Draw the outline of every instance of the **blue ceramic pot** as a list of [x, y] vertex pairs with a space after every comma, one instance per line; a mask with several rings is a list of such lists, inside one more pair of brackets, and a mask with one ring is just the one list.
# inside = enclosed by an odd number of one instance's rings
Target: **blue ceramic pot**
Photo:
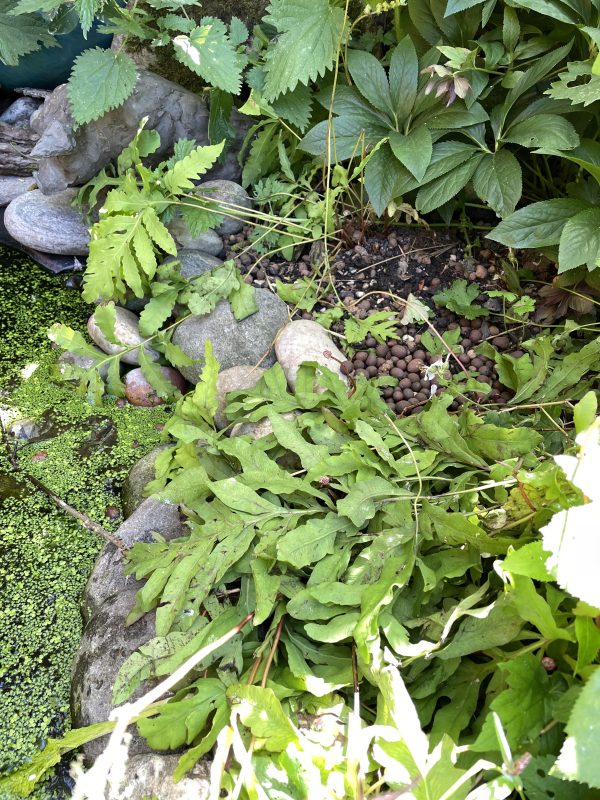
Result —
[[98, 29], [99, 23], [95, 23], [85, 39], [79, 24], [71, 32], [60, 34], [55, 34], [59, 47], [44, 48], [21, 58], [17, 66], [8, 66], [0, 63], [0, 87], [10, 90], [21, 87], [27, 87], [45, 89], [53, 89], [68, 79], [75, 58], [86, 49], [96, 47], [109, 48], [112, 41], [112, 35], [99, 34]]

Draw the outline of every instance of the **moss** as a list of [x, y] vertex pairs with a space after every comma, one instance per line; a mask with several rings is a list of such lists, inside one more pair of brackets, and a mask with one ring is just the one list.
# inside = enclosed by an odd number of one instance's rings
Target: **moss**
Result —
[[[0, 511], [0, 771], [8, 771], [24, 762], [48, 737], [60, 735], [69, 725], [70, 668], [81, 634], [80, 595], [103, 541], [56, 508], [44, 495], [11, 474], [4, 452], [0, 453]], [[0, 398], [1, 404], [18, 409], [20, 417], [43, 418], [47, 438], [29, 443], [18, 453], [23, 466], [76, 508], [112, 531], [121, 521], [107, 517], [107, 507], [120, 507], [119, 489], [130, 466], [160, 441], [159, 429], [169, 416], [165, 409], [120, 408], [110, 402], [97, 409], [87, 405], [71, 385], [55, 385], [48, 376], [58, 354], [52, 348], [45, 332], [52, 322], [61, 321], [81, 330], [90, 312], [77, 291], [66, 289], [63, 279], [48, 275], [25, 258], [0, 248], [0, 386], [12, 389]], [[33, 796], [39, 800], [68, 797], [60, 772]], [[21, 368], [32, 363], [39, 365], [27, 379], [20, 377]]]

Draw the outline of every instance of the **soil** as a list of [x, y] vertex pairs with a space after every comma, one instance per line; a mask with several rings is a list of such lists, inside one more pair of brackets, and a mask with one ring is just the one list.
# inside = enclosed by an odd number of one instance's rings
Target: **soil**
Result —
[[[337, 343], [349, 357], [344, 369], [348, 374], [363, 375], [380, 383], [382, 396], [393, 410], [400, 415], [418, 413], [434, 391], [441, 392], [429, 367], [441, 357], [427, 352], [421, 344], [421, 337], [428, 330], [434, 335], [460, 327], [460, 338], [452, 353], [445, 352], [444, 363], [449, 373], [463, 372], [492, 388], [488, 396], [479, 391], [468, 395], [480, 402], [505, 405], [512, 395], [499, 381], [494, 360], [481, 353], [483, 343], [488, 342], [498, 351], [518, 358], [523, 355], [520, 343], [540, 331], [539, 327], [521, 323], [506, 323], [502, 299], [488, 296], [485, 291], [505, 290], [506, 251], [484, 241], [484, 246], [466, 247], [460, 236], [450, 231], [439, 232], [422, 227], [408, 227], [370, 235], [345, 245], [330, 256], [329, 287], [311, 312], [296, 310], [294, 317], [311, 319], [342, 301], [347, 317], [364, 319], [374, 312], [388, 310], [397, 314], [399, 323], [391, 337], [385, 340], [369, 336], [350, 347], [343, 339]], [[314, 278], [315, 285], [325, 286], [322, 256], [304, 252], [296, 262], [269, 258], [247, 249], [248, 230], [229, 238], [227, 257], [234, 259], [249, 283], [276, 291], [276, 280], [291, 284], [300, 278]], [[486, 309], [488, 316], [467, 320], [436, 304], [433, 296], [452, 285], [459, 278], [479, 288], [475, 303]], [[428, 324], [399, 324], [410, 294], [433, 310]], [[522, 272], [532, 280], [548, 280], [550, 264], [541, 258], [524, 263]], [[521, 291], [536, 297], [538, 284], [525, 282]], [[343, 334], [345, 322], [343, 318], [332, 325], [333, 334]], [[451, 407], [457, 410], [465, 398], [458, 396]]]

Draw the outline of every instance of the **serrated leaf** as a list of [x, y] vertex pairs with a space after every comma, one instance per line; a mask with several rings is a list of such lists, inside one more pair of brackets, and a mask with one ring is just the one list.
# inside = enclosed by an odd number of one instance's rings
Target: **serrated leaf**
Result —
[[381, 311], [370, 314], [366, 318], [361, 320], [354, 317], [349, 317], [344, 324], [344, 334], [349, 344], [361, 342], [370, 334], [379, 342], [383, 342], [391, 338], [395, 338], [395, 332], [398, 325], [397, 315], [389, 311]]
[[489, 315], [489, 311], [481, 306], [472, 305], [480, 293], [479, 285], [475, 284], [468, 284], [465, 279], [460, 279], [453, 282], [451, 286], [437, 293], [433, 298], [436, 304], [439, 306], [448, 308], [459, 316], [463, 316], [468, 319], [474, 319]]
[[[137, 72], [135, 64], [131, 58], [124, 53], [116, 54], [110, 50], [96, 48], [85, 51], [75, 61], [68, 84], [68, 94], [73, 115], [77, 123], [81, 125], [100, 118], [107, 112], [122, 105], [133, 91], [137, 80]], [[94, 86], [94, 91], [90, 91], [90, 86]]]
[[564, 117], [554, 114], [541, 113], [533, 115], [511, 126], [503, 136], [503, 140], [521, 145], [530, 148], [549, 148], [561, 150], [574, 148], [579, 145], [579, 136], [571, 123]]
[[265, 21], [276, 28], [280, 34], [267, 52], [267, 65], [268, 69], [263, 94], [268, 101], [274, 100], [280, 95], [295, 88], [298, 83], [306, 85], [320, 77], [333, 67], [338, 46], [343, 42], [344, 23], [345, 21], [343, 9], [331, 7], [328, 0], [270, 0]]
[[522, 195], [522, 174], [520, 165], [514, 155], [505, 148], [493, 154], [485, 154], [473, 175], [473, 187], [477, 195], [493, 209], [500, 217], [504, 217], [513, 212]]
[[312, 109], [312, 94], [310, 88], [303, 84], [299, 83], [294, 89], [278, 96], [272, 103], [273, 111], [280, 117], [298, 127], [301, 132], [304, 132], [309, 123]]
[[184, 34], [174, 37], [173, 42], [176, 58], [214, 87], [237, 95], [241, 90], [241, 72], [247, 62], [246, 57], [239, 54], [227, 35], [225, 24], [219, 18], [206, 16], [201, 19], [198, 26], [188, 35]]
[[400, 325], [409, 325], [415, 323], [422, 323], [430, 318], [432, 312], [430, 308], [411, 293], [409, 293], [404, 304], [404, 311], [400, 320]]
[[21, 14], [17, 16], [11, 15], [12, 5], [5, 2], [0, 4], [0, 61], [9, 66], [17, 66], [20, 57], [39, 50], [42, 46], [49, 47], [58, 47], [58, 42], [48, 31], [47, 23], [35, 14]]
[[589, 208], [576, 214], [567, 221], [560, 236], [558, 261], [559, 265], [559, 274], [585, 264], [589, 270], [596, 269], [600, 256], [600, 208]]
[[550, 773], [567, 780], [575, 780], [594, 788], [600, 788], [600, 761], [598, 743], [600, 739], [600, 670], [596, 669], [582, 690], [576, 702], [567, 724], [567, 738]]
[[245, 319], [258, 311], [258, 307], [256, 303], [256, 295], [255, 288], [243, 280], [240, 275], [237, 287], [230, 292], [228, 298], [234, 317], [238, 321]]
[[158, 332], [164, 323], [171, 315], [178, 296], [178, 290], [174, 288], [161, 287], [162, 291], [151, 298], [144, 308], [140, 316], [139, 326], [139, 330], [142, 336], [149, 337]]

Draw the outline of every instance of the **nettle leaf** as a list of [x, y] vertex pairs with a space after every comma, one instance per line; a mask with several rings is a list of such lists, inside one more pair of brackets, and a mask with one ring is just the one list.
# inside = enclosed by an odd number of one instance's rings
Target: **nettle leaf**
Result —
[[188, 35], [182, 34], [173, 39], [176, 58], [210, 84], [224, 91], [239, 94], [241, 87], [241, 73], [247, 62], [246, 57], [239, 54], [227, 35], [226, 25], [219, 19], [207, 16], [201, 19], [198, 26]]
[[[17, 66], [20, 57], [36, 51], [43, 47], [54, 47], [59, 46], [57, 41], [48, 31], [48, 27], [44, 20], [36, 14], [20, 13], [14, 17], [13, 13], [17, 11], [10, 0], [0, 0], [0, 61], [9, 66]], [[39, 3], [35, 3], [36, 8], [30, 10], [39, 11]]]
[[576, 214], [566, 222], [560, 237], [559, 248], [559, 274], [585, 264], [590, 271], [600, 265], [600, 208], [590, 208]]
[[[84, 51], [75, 61], [68, 84], [68, 94], [73, 115], [77, 123], [81, 125], [100, 118], [107, 112], [122, 105], [133, 92], [137, 79], [137, 72], [135, 63], [129, 56], [121, 52], [117, 54], [110, 50], [97, 48]], [[90, 86], [94, 86], [94, 90], [90, 92]]]
[[562, 231], [568, 220], [580, 212], [589, 209], [589, 205], [580, 200], [563, 198], [537, 202], [517, 210], [497, 225], [486, 237], [510, 247], [526, 249], [551, 246], [559, 243]]
[[263, 92], [266, 100], [272, 101], [282, 94], [295, 88], [299, 82], [306, 85], [320, 77], [333, 67], [338, 46], [344, 40], [344, 13], [342, 9], [330, 6], [329, 0], [271, 0], [264, 21], [274, 26], [280, 34], [271, 45], [266, 56], [268, 69]]
[[485, 154], [473, 176], [473, 187], [477, 195], [493, 209], [500, 217], [504, 217], [513, 212], [522, 195], [522, 173], [520, 165], [515, 156], [506, 149], [502, 149], [492, 154]]
[[485, 752], [497, 749], [497, 738], [491, 712], [498, 713], [510, 746], [516, 748], [526, 741], [535, 738], [551, 716], [549, 697], [549, 678], [539, 659], [530, 654], [525, 654], [497, 666], [505, 673], [508, 687], [493, 699], [490, 705], [491, 710], [486, 717], [482, 730], [472, 746], [475, 752]]
[[277, 116], [283, 118], [297, 127], [303, 132], [308, 126], [310, 119], [312, 108], [312, 94], [310, 88], [300, 83], [292, 90], [279, 95], [276, 99], [272, 101], [272, 107]]
[[474, 306], [473, 303], [479, 295], [480, 289], [477, 284], [469, 283], [464, 279], [460, 279], [453, 282], [451, 286], [434, 295], [433, 299], [438, 306], [445, 307], [449, 309], [458, 315], [463, 316], [468, 319], [474, 319], [489, 315], [489, 311], [481, 306]]
[[598, 743], [600, 739], [600, 670], [596, 669], [584, 687], [575, 703], [566, 728], [568, 736], [550, 773], [564, 779], [578, 781], [596, 789], [600, 788], [600, 763]]

